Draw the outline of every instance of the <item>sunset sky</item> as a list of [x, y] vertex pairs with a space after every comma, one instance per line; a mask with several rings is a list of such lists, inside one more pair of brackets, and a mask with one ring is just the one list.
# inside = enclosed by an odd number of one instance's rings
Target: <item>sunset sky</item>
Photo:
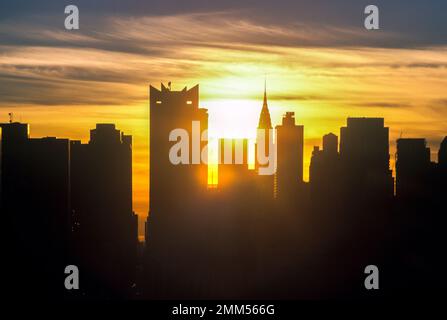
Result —
[[[321, 144], [322, 135], [333, 131], [336, 135], [348, 116], [384, 117], [386, 125], [390, 127], [390, 154], [394, 157], [395, 141], [399, 136], [427, 138], [435, 162], [440, 141], [447, 133], [447, 3], [443, 1], [285, 1], [198, 1], [86, 1], [15, 1], [1, 1], [0, 8], [0, 122], [7, 122], [9, 112], [13, 112], [16, 120], [30, 123], [32, 137], [55, 136], [88, 141], [89, 130], [97, 123], [113, 122], [126, 133], [134, 135], [134, 209], [144, 220], [148, 206], [148, 86], [170, 81], [175, 90], [200, 84], [200, 106], [209, 109], [211, 136], [254, 136], [262, 101], [264, 78], [266, 76], [270, 111], [275, 126], [286, 111], [295, 111], [297, 123], [305, 125], [305, 154], [304, 169], [306, 180], [312, 147]], [[380, 31], [368, 31], [363, 27], [364, 7], [372, 2], [380, 8]], [[78, 5], [80, 12], [80, 30], [68, 31], [64, 28], [64, 7], [69, 4]]]

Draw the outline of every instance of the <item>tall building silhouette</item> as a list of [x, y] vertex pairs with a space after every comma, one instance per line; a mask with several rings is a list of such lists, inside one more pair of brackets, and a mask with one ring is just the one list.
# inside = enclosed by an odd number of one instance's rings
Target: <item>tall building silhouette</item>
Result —
[[[2, 173], [1, 177], [2, 191], [2, 213], [4, 229], [8, 243], [8, 247], [5, 260], [8, 267], [7, 286], [12, 294], [27, 295], [33, 295], [38, 291], [42, 297], [63, 294], [62, 287], [64, 276], [63, 271], [66, 265], [69, 248], [70, 212], [70, 186], [69, 163], [70, 146], [68, 139], [58, 139], [50, 137], [37, 139], [29, 139], [29, 128], [27, 124], [17, 123], [0, 124], [2, 131]], [[25, 283], [27, 279], [33, 279], [32, 289]], [[22, 285], [30, 290], [21, 293]], [[9, 280], [13, 281], [9, 289]]]
[[[29, 125], [16, 122], [11, 122], [0, 124], [1, 142], [0, 149], [0, 163], [1, 167], [0, 171], [1, 185], [6, 185], [8, 184], [12, 186], [14, 182], [14, 176], [19, 175], [18, 169], [14, 164], [15, 159], [20, 157], [21, 150], [28, 140], [29, 136]], [[7, 203], [6, 195], [2, 196], [0, 204], [3, 203], [3, 197], [5, 197], [5, 207]], [[7, 196], [10, 200], [13, 195], [12, 194]]]
[[259, 119], [258, 125], [258, 129], [272, 129], [273, 127], [272, 128], [271, 118], [268, 106], [267, 98], [267, 94], [266, 83], [264, 85], [264, 90], [263, 103]]
[[282, 119], [282, 124], [277, 126], [276, 127], [276, 143], [277, 155], [276, 160], [277, 170], [275, 175], [276, 191], [276, 198], [283, 198], [291, 200], [291, 198], [296, 197], [296, 191], [303, 182], [303, 159], [304, 137], [304, 127], [302, 126], [296, 125], [294, 112], [286, 112]]
[[[259, 117], [255, 148], [255, 168], [258, 173], [258, 175], [263, 167], [275, 166], [275, 163], [261, 163], [258, 153], [268, 158], [269, 154], [275, 152], [275, 150], [271, 150], [270, 145], [274, 140], [270, 112], [268, 107], [266, 83], [265, 82], [264, 87], [263, 105]], [[263, 197], [268, 198], [274, 198], [274, 170], [272, 170], [272, 174], [263, 175], [259, 175], [258, 182]]]
[[90, 130], [90, 140], [88, 144], [83, 144], [78, 141], [72, 141], [71, 163], [72, 191], [72, 206], [75, 222], [75, 237], [80, 268], [84, 269], [84, 290], [93, 295], [118, 295], [128, 293], [135, 280], [135, 271], [137, 248], [137, 218], [132, 209], [132, 137], [125, 135], [115, 128], [114, 124], [97, 124], [95, 129]]
[[[178, 293], [191, 289], [189, 274], [191, 278], [198, 269], [194, 267], [196, 256], [191, 253], [197, 246], [193, 244], [197, 233], [197, 228], [206, 205], [204, 199], [207, 191], [208, 181], [207, 175], [208, 171], [207, 165], [200, 161], [200, 153], [207, 145], [208, 114], [206, 109], [199, 108], [199, 85], [178, 91], [171, 90], [162, 84], [159, 90], [150, 85], [150, 145], [150, 192], [149, 197], [150, 207], [146, 225], [146, 266], [148, 271], [147, 286], [152, 296], [163, 296], [163, 292]], [[170, 141], [170, 133], [174, 130], [180, 130], [187, 133], [188, 146], [186, 150], [187, 163], [176, 164], [171, 163], [169, 155], [172, 146], [180, 141]], [[186, 275], [180, 279], [178, 275]]]
[[389, 167], [389, 128], [384, 126], [384, 118], [347, 118], [347, 127], [342, 127], [340, 131], [340, 155], [344, 172], [343, 178], [346, 182], [348, 195], [353, 199], [357, 201], [374, 199], [379, 200], [385, 200], [393, 197], [393, 183], [392, 173]]
[[[199, 138], [203, 131], [208, 129], [208, 117], [207, 110], [199, 108], [199, 85], [188, 90], [186, 86], [182, 91], [174, 91], [161, 84], [161, 91], [150, 85], [150, 193], [149, 197], [150, 205], [149, 219], [165, 219], [172, 210], [177, 210], [176, 205], [182, 202], [183, 209], [186, 202], [191, 201], [207, 188], [207, 165], [200, 163], [194, 163], [193, 154], [207, 145], [207, 141], [200, 141], [197, 146], [193, 140], [193, 121], [200, 124]], [[170, 162], [169, 153], [172, 146], [175, 142], [169, 141], [170, 132], [175, 129], [182, 129], [187, 131], [189, 135], [188, 164], [175, 165]], [[178, 201], [171, 201], [168, 197], [176, 195]]]
[[447, 136], [442, 140], [438, 153], [438, 163], [441, 167], [446, 168], [447, 168]]
[[447, 193], [447, 136], [442, 140], [438, 153], [438, 160], [437, 169], [435, 174], [436, 176], [435, 180], [437, 180], [436, 187], [436, 193], [437, 195], [440, 199], [444, 197], [443, 195]]
[[324, 135], [322, 140], [323, 146], [323, 150], [327, 152], [329, 154], [337, 154], [338, 152], [338, 138], [335, 134], [331, 133]]
[[396, 196], [399, 198], [405, 198], [408, 200], [422, 197], [426, 197], [431, 194], [430, 181], [430, 171], [431, 167], [430, 156], [430, 148], [427, 147], [425, 139], [416, 139], [402, 138], [397, 140], [396, 176]]
[[312, 154], [309, 172], [309, 177], [311, 189], [311, 195], [313, 203], [320, 205], [325, 204], [334, 209], [335, 205], [340, 201], [339, 197], [340, 197], [339, 191], [342, 186], [340, 186], [341, 171], [340, 156], [338, 152], [338, 138], [334, 133], [330, 133], [323, 136], [322, 141], [323, 148], [320, 150], [318, 146], [315, 146]]

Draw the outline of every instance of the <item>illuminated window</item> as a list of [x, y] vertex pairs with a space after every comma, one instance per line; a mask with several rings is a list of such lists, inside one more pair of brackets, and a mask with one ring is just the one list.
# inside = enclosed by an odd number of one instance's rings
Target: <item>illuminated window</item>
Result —
[[162, 103], [161, 100], [157, 100], [156, 103], [157, 104], [161, 104]]
[[192, 103], [192, 101], [188, 100], [187, 103], [189, 105], [193, 104]]

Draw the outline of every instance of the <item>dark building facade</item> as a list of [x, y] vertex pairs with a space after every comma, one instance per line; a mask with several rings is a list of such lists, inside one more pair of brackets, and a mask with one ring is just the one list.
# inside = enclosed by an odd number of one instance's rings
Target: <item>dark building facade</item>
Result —
[[[29, 128], [27, 124], [10, 122], [0, 125], [2, 129], [2, 148], [1, 157], [2, 173], [1, 177], [2, 193], [1, 208], [4, 226], [4, 235], [7, 239], [8, 247], [5, 252], [7, 269], [7, 286], [12, 294], [25, 295], [33, 295], [38, 292], [41, 297], [59, 295], [63, 295], [64, 269], [68, 262], [69, 245], [70, 215], [70, 182], [69, 165], [70, 145], [67, 139], [46, 138], [36, 139], [29, 138]], [[33, 279], [32, 288], [26, 283], [27, 279]]]
[[78, 141], [73, 141], [71, 153], [72, 199], [72, 206], [74, 221], [74, 234], [79, 267], [83, 269], [85, 279], [83, 288], [91, 295], [114, 295], [129, 294], [132, 286], [135, 282], [135, 272], [138, 236], [137, 225], [137, 218], [132, 209], [132, 137], [125, 135], [115, 128], [114, 124], [97, 124], [96, 128], [90, 131], [90, 140], [88, 144], [83, 144]]
[[430, 181], [431, 169], [430, 152], [430, 148], [428, 148], [425, 139], [401, 139], [403, 138], [397, 140], [396, 174], [396, 196], [399, 198], [407, 198], [408, 201], [412, 198], [426, 197], [431, 194]]
[[438, 153], [438, 169], [439, 173], [438, 180], [438, 194], [441, 195], [447, 193], [447, 136], [442, 140]]
[[384, 118], [347, 118], [347, 126], [340, 129], [340, 156], [343, 168], [343, 179], [347, 187], [347, 192], [350, 198], [360, 201], [365, 200], [388, 200], [392, 198], [394, 193], [394, 183], [389, 163], [389, 128], [384, 126]]
[[340, 185], [341, 175], [341, 167], [340, 156], [338, 152], [338, 138], [334, 133], [330, 133], [323, 136], [322, 142], [323, 148], [321, 149], [316, 145], [312, 153], [309, 171], [309, 177], [311, 192], [312, 203], [316, 205], [326, 205], [335, 210], [340, 202], [340, 190], [344, 187]]
[[[146, 223], [146, 267], [148, 271], [147, 284], [148, 296], [162, 296], [168, 292], [177, 297], [182, 297], [181, 293], [192, 289], [191, 281], [195, 274], [199, 270], [193, 253], [197, 248], [197, 229], [204, 217], [200, 214], [206, 210], [204, 200], [208, 185], [208, 166], [200, 160], [201, 152], [207, 145], [208, 114], [206, 109], [199, 108], [199, 85], [178, 91], [171, 90], [162, 84], [159, 90], [150, 85], [150, 118], [149, 122], [150, 130], [150, 161], [149, 165], [150, 175], [149, 198], [150, 206], [149, 213]], [[186, 163], [175, 164], [171, 162], [170, 157], [171, 148], [181, 140], [170, 141], [171, 133], [174, 129], [185, 133], [188, 144], [186, 150]], [[183, 277], [178, 275], [189, 275]]]
[[304, 139], [304, 126], [296, 125], [294, 112], [288, 112], [283, 116], [281, 125], [276, 126], [276, 151], [277, 149], [276, 163], [277, 169], [275, 175], [275, 183], [276, 187], [275, 194], [276, 198], [290, 199], [296, 196], [295, 192], [303, 183], [303, 161]]
[[[114, 125], [100, 124], [92, 130], [89, 144], [51, 137], [39, 138], [30, 138], [28, 124], [12, 122], [1, 125], [1, 208], [5, 229], [3, 235], [9, 244], [5, 251], [8, 279], [6, 285], [12, 294], [42, 298], [107, 297], [128, 296], [135, 281], [135, 273], [137, 246], [137, 218], [132, 211], [132, 140], [115, 129]], [[81, 290], [65, 290], [65, 266], [77, 265], [81, 275]]]
[[441, 167], [446, 168], [447, 168], [447, 137], [444, 137], [444, 138], [441, 143], [440, 146], [438, 153], [438, 163]]
[[[202, 163], [193, 163], [193, 152], [197, 151], [195, 143], [192, 139], [193, 135], [193, 121], [200, 126], [199, 137], [202, 137], [202, 132], [208, 129], [208, 117], [207, 110], [199, 108], [199, 89], [198, 85], [190, 89], [185, 88], [180, 91], [173, 91], [167, 88], [162, 84], [161, 91], [150, 86], [150, 193], [149, 197], [150, 201], [149, 219], [165, 218], [171, 206], [175, 206], [178, 201], [170, 201], [165, 195], [180, 197], [178, 202], [193, 201], [207, 186], [207, 165]], [[175, 142], [169, 141], [170, 132], [175, 129], [182, 129], [187, 131], [189, 136], [188, 164], [182, 164], [176, 165], [170, 162], [169, 156], [170, 150]], [[207, 144], [207, 141], [200, 141], [198, 147], [201, 151]]]
[[323, 150], [324, 150], [329, 154], [337, 154], [338, 152], [338, 138], [335, 134], [331, 133], [324, 135], [322, 140], [323, 146]]
[[445, 194], [447, 193], [447, 137], [446, 135], [440, 145], [440, 147], [438, 153], [438, 169], [439, 173], [437, 187], [437, 191], [438, 199], [443, 199]]

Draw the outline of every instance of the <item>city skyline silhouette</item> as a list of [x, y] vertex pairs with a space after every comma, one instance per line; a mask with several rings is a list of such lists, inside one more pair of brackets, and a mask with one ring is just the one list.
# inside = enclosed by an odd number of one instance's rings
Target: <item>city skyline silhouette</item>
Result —
[[[396, 142], [398, 138], [425, 138], [431, 151], [431, 160], [436, 161], [436, 152], [445, 132], [447, 62], [445, 33], [447, 29], [443, 13], [447, 11], [447, 2], [439, 0], [409, 4], [402, 0], [389, 1], [377, 0], [382, 22], [380, 30], [367, 30], [364, 25], [366, 4], [351, 0], [329, 1], [261, 1], [242, 3], [237, 1], [211, 2], [188, 0], [188, 4], [176, 5], [171, 2], [150, 2], [139, 0], [131, 3], [116, 1], [111, 4], [104, 0], [79, 0], [71, 5], [79, 7], [79, 29], [67, 30], [64, 21], [67, 16], [64, 6], [53, 0], [42, 0], [40, 5], [10, 1], [1, 1], [0, 42], [0, 122], [8, 122], [7, 113], [13, 113], [16, 121], [32, 124], [31, 138], [50, 136], [89, 142], [89, 129], [100, 123], [111, 123], [133, 137], [133, 208], [139, 217], [139, 225], [143, 226], [149, 209], [149, 174], [148, 84], [171, 83], [175, 91], [200, 82], [200, 106], [209, 109], [209, 138], [249, 138], [249, 150], [251, 154], [262, 104], [265, 78], [268, 82], [268, 99], [272, 128], [281, 124], [285, 111], [293, 111], [299, 124], [311, 130], [304, 130], [303, 180], [308, 182], [310, 162], [314, 145], [321, 145], [321, 137], [330, 132], [340, 136], [339, 131], [349, 117], [383, 117], [390, 128], [390, 167], [395, 171]], [[143, 237], [144, 227], [138, 233]]]
[[[445, 217], [442, 213], [447, 186], [447, 136], [438, 149], [438, 162], [432, 162], [425, 138], [401, 138], [397, 139], [396, 183], [392, 174], [389, 132], [383, 117], [348, 117], [339, 134], [329, 133], [322, 137], [322, 148], [315, 147], [311, 158], [309, 183], [303, 180], [304, 134], [307, 127], [299, 124], [299, 115], [286, 111], [276, 128], [275, 141], [277, 171], [270, 175], [258, 175], [263, 165], [256, 160], [252, 169], [249, 165], [249, 148], [247, 139], [220, 140], [219, 145], [230, 142], [233, 156], [236, 144], [242, 146], [242, 163], [218, 165], [218, 185], [210, 184], [208, 166], [204, 164], [174, 165], [169, 158], [169, 150], [176, 141], [168, 141], [169, 134], [175, 127], [191, 131], [191, 122], [198, 121], [202, 129], [209, 128], [207, 110], [199, 107], [199, 86], [176, 91], [162, 85], [160, 90], [150, 85], [149, 107], [150, 148], [150, 209], [145, 225], [145, 243], [138, 242], [138, 219], [132, 205], [132, 137], [124, 134], [112, 124], [98, 124], [91, 130], [88, 144], [54, 137], [30, 138], [28, 124], [12, 121], [1, 124], [1, 207], [8, 229], [5, 235], [10, 244], [6, 253], [8, 260], [18, 262], [8, 266], [13, 293], [19, 297], [27, 279], [16, 279], [31, 265], [40, 278], [39, 286], [29, 289], [25, 294], [66, 299], [103, 298], [154, 299], [244, 299], [382, 298], [421, 293], [428, 289], [433, 295], [446, 288], [446, 282], [438, 278], [445, 263], [443, 254]], [[67, 291], [63, 286], [63, 268], [70, 264], [78, 265], [84, 280], [80, 291]], [[363, 287], [364, 267], [376, 264], [384, 271], [379, 292], [369, 292]], [[272, 129], [267, 94], [265, 90], [257, 129]], [[268, 150], [269, 141], [258, 137], [254, 149]], [[192, 157], [193, 144], [187, 157]], [[200, 150], [207, 144], [201, 141]]]

